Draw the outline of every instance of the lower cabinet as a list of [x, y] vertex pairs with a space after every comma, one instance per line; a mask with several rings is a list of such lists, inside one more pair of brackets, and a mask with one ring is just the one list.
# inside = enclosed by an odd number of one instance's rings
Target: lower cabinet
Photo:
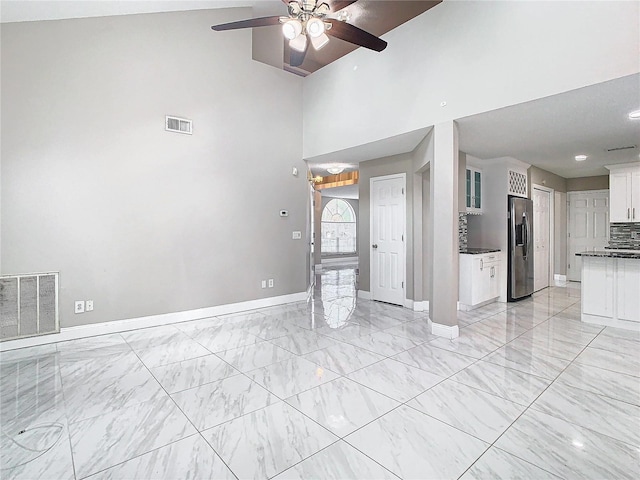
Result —
[[460, 254], [459, 304], [461, 310], [469, 310], [487, 303], [495, 299], [500, 296], [500, 267], [501, 263], [499, 251], [498, 253], [480, 254]]
[[640, 259], [583, 256], [582, 277], [582, 320], [587, 322], [633, 329], [640, 329], [640, 325], [635, 322], [640, 322]]

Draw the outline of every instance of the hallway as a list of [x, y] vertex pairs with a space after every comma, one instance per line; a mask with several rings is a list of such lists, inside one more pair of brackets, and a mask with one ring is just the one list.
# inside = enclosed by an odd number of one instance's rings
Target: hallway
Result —
[[430, 335], [427, 323], [428, 314], [357, 298], [356, 269], [346, 267], [326, 269], [317, 278], [311, 301], [0, 353], [1, 416], [0, 469], [1, 478], [276, 478], [280, 479], [479, 478], [638, 478], [640, 474], [640, 334], [580, 323], [580, 284], [546, 288], [529, 299], [513, 304], [495, 303], [470, 312], [459, 312], [460, 337], [450, 340]]

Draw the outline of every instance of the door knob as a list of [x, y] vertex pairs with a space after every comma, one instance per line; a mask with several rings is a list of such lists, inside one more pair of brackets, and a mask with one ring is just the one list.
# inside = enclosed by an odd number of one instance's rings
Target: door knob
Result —
[[372, 247], [372, 248], [377, 249], [378, 247], [378, 245], [377, 244], [373, 244]]

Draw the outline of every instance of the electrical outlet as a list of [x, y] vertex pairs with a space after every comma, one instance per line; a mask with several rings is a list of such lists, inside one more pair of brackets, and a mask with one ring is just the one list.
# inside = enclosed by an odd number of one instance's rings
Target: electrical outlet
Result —
[[85, 311], [85, 302], [83, 301], [75, 301], [75, 313], [77, 314], [86, 312]]
[[93, 302], [93, 300], [87, 300], [86, 302], [85, 311], [88, 312], [93, 311], [94, 307]]
[[301, 239], [301, 232], [299, 231], [293, 231], [292, 234], [292, 239]]
[[267, 283], [266, 280], [262, 280], [261, 283], [261, 288], [263, 288], [263, 289], [267, 287]]
[[273, 288], [274, 286], [274, 279], [269, 279], [268, 282], [268, 286], [269, 288]]

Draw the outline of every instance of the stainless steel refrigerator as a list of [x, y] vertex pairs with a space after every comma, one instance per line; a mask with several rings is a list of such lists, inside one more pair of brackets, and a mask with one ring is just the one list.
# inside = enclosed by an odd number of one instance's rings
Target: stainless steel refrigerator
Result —
[[508, 292], [508, 301], [512, 302], [531, 295], [534, 288], [533, 233], [533, 203], [530, 199], [512, 196], [508, 196]]

